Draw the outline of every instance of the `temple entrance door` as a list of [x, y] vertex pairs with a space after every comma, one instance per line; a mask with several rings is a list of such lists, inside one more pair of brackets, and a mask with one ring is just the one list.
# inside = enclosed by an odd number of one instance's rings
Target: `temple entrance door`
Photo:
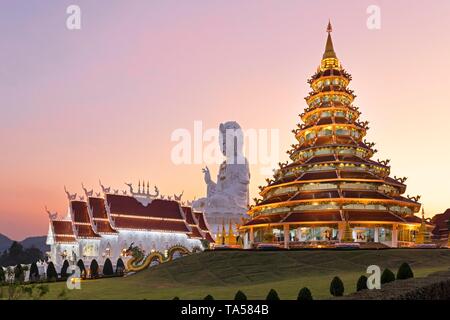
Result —
[[375, 240], [375, 230], [374, 228], [356, 227], [354, 228], [353, 229], [353, 236], [356, 242], [374, 242]]

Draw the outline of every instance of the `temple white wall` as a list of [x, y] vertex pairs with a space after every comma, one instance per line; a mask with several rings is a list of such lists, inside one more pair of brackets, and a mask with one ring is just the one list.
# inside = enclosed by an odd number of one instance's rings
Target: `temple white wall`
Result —
[[[190, 250], [196, 247], [203, 249], [200, 239], [190, 239], [186, 234], [182, 233], [151, 232], [147, 231], [123, 230], [119, 230], [118, 235], [102, 235], [101, 239], [82, 239], [78, 240], [78, 244], [56, 244], [50, 241], [51, 250], [50, 253], [50, 260], [54, 263], [58, 273], [65, 259], [71, 263], [75, 263], [81, 258], [88, 268], [93, 259], [97, 260], [99, 265], [103, 265], [106, 259], [109, 258], [114, 266], [119, 258], [123, 258], [124, 262], [128, 260], [120, 255], [132, 244], [141, 248], [148, 254], [152, 251], [159, 251], [164, 254], [170, 247], [177, 245], [183, 246]], [[66, 255], [61, 255], [65, 252]]]

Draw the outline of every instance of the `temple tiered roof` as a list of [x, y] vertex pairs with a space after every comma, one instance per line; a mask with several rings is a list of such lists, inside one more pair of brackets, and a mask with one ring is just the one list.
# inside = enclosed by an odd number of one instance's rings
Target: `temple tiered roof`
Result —
[[142, 199], [134, 196], [105, 193], [104, 198], [88, 196], [87, 201], [81, 200], [76, 200], [69, 198], [69, 219], [61, 220], [51, 218], [50, 221], [55, 243], [69, 243], [74, 242], [78, 239], [100, 239], [102, 235], [117, 235], [122, 230], [176, 233], [185, 234], [194, 239], [203, 239], [214, 242], [202, 213], [193, 212], [191, 207], [183, 206], [177, 201], [162, 199]]
[[359, 120], [361, 114], [358, 108], [352, 104], [356, 96], [348, 86], [352, 78], [343, 68], [335, 52], [331, 34], [332, 29], [329, 23], [327, 30], [327, 37], [325, 49], [320, 66], [308, 82], [312, 90], [305, 99], [308, 106], [300, 116], [302, 122], [293, 132], [298, 142], [288, 152], [291, 162], [281, 163], [272, 179], [267, 179], [267, 185], [259, 188], [262, 199], [255, 199], [255, 205], [248, 211], [252, 218], [243, 227], [272, 224], [329, 222], [334, 223], [345, 221], [352, 222], [420, 224], [420, 219], [413, 215], [420, 210], [419, 197], [402, 196], [406, 192], [405, 178], [390, 177], [389, 160], [372, 160], [373, 155], [378, 151], [373, 148], [375, 144], [367, 142], [364, 138], [369, 128], [368, 123]]

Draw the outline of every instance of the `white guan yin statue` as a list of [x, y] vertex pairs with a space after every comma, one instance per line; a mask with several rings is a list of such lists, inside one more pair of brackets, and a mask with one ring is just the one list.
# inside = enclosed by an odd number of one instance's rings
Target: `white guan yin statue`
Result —
[[221, 232], [222, 225], [225, 221], [227, 232], [230, 221], [235, 231], [235, 223], [242, 223], [241, 218], [248, 217], [247, 213], [249, 202], [249, 187], [250, 177], [248, 161], [243, 154], [243, 134], [240, 125], [234, 121], [229, 121], [219, 125], [219, 138], [220, 148], [225, 158], [224, 162], [220, 166], [216, 183], [211, 179], [211, 175], [208, 167], [203, 169], [204, 179], [207, 186], [207, 197], [199, 199], [193, 202], [193, 208], [204, 212], [211, 229], [213, 233]]

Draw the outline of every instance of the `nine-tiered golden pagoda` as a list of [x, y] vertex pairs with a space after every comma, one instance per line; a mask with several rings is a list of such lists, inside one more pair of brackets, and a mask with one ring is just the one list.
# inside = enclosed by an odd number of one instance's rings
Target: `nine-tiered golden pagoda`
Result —
[[386, 246], [393, 247], [413, 245], [422, 220], [414, 215], [420, 210], [419, 197], [402, 197], [406, 190], [405, 178], [390, 177], [389, 161], [372, 160], [375, 151], [373, 143], [366, 142], [364, 138], [368, 129], [368, 122], [359, 121], [360, 111], [353, 104], [356, 95], [347, 87], [352, 78], [343, 68], [334, 50], [331, 35], [332, 28], [329, 22], [327, 30], [328, 35], [324, 54], [317, 71], [308, 81], [313, 91], [306, 97], [307, 107], [300, 117], [303, 122], [293, 131], [298, 142], [288, 153], [292, 162], [280, 163], [280, 169], [275, 171], [273, 179], [267, 179], [267, 185], [259, 188], [262, 199], [255, 199], [255, 205], [250, 208], [251, 219], [241, 226], [241, 230], [245, 235], [245, 241], [247, 248], [268, 243], [277, 243], [286, 247], [322, 246], [338, 246], [344, 243], [355, 243], [366, 246]]

